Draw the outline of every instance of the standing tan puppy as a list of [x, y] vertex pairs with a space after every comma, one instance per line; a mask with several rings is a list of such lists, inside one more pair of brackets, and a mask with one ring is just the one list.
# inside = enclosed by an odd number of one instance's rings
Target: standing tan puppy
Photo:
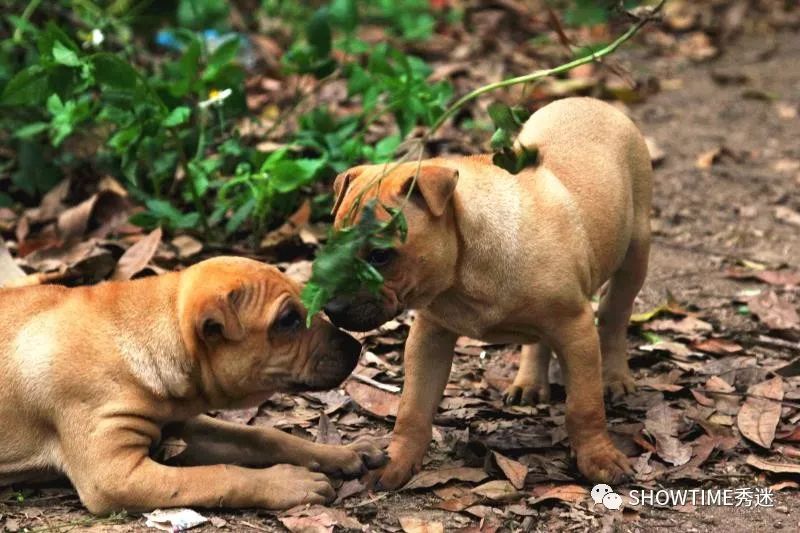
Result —
[[[0, 290], [0, 486], [64, 473], [73, 482], [83, 503], [93, 513], [181, 506], [286, 508], [305, 503], [323, 503], [335, 495], [326, 476], [308, 469], [354, 476], [382, 463], [382, 452], [364, 441], [345, 447], [315, 444], [274, 429], [236, 425], [200, 415], [208, 410], [258, 405], [275, 392], [321, 389], [337, 386], [355, 367], [361, 348], [357, 341], [317, 317], [307, 330], [298, 286], [275, 268], [250, 260], [230, 257], [208, 260], [180, 272], [138, 280], [71, 289], [51, 286]], [[164, 433], [182, 438], [187, 444], [182, 461], [197, 466], [175, 467], [159, 464], [148, 456]]]
[[[517, 142], [540, 153], [538, 165], [513, 175], [492, 164], [491, 155], [423, 160], [410, 202], [402, 208], [408, 223], [408, 240], [390, 249], [364, 250], [364, 258], [381, 272], [386, 280], [379, 296], [363, 293], [331, 301], [325, 310], [335, 324], [350, 330], [371, 330], [408, 308], [418, 310], [405, 349], [405, 385], [389, 454], [390, 460], [379, 481], [384, 488], [399, 488], [419, 469], [431, 437], [432, 420], [448, 379], [456, 339], [460, 334], [492, 342], [524, 344], [519, 372], [507, 394], [508, 401], [548, 399], [547, 371], [551, 350], [557, 355], [566, 380], [566, 426], [580, 472], [592, 481], [615, 482], [632, 470], [626, 457], [614, 447], [606, 431], [602, 383], [616, 395], [635, 389], [626, 359], [626, 329], [634, 300], [646, 276], [650, 235], [651, 166], [645, 142], [633, 123], [610, 105], [590, 98], [569, 98], [547, 105], [529, 118]], [[371, 198], [378, 197], [380, 206], [401, 206], [418, 168], [416, 162], [355, 167], [336, 178], [336, 223], [341, 226]], [[600, 304], [597, 328], [590, 300], [603, 283], [611, 280]], [[379, 187], [366, 188], [384, 173]]]

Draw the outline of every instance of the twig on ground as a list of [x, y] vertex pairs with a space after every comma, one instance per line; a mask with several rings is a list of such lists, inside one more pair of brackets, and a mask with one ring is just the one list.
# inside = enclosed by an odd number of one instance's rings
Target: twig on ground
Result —
[[382, 383], [375, 380], [366, 376], [354, 373], [350, 376], [369, 385], [370, 385], [381, 390], [392, 393], [398, 393], [402, 390], [399, 386], [387, 384]]
[[783, 348], [800, 351], [800, 342], [794, 342], [764, 335], [759, 335], [756, 341], [757, 344], [765, 345]]

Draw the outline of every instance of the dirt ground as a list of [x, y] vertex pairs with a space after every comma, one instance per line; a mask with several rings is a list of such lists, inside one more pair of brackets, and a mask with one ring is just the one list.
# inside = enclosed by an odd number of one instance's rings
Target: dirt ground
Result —
[[[785, 265], [800, 268], [800, 227], [780, 220], [781, 207], [800, 212], [800, 143], [800, 120], [796, 115], [800, 101], [800, 33], [786, 31], [776, 34], [747, 36], [730, 45], [719, 59], [699, 64], [675, 57], [650, 58], [644, 48], [631, 47], [618, 57], [636, 74], [649, 73], [661, 80], [661, 91], [628, 108], [643, 131], [665, 154], [656, 168], [653, 223], [654, 236], [649, 277], [637, 304], [638, 312], [654, 308], [667, 298], [668, 293], [745, 349], [744, 356], [768, 366], [778, 359], [787, 362], [799, 354], [797, 339], [765, 341], [754, 318], [739, 311], [743, 291], [764, 287], [754, 281], [728, 279], [723, 272], [745, 260], [776, 268]], [[774, 508], [684, 507], [679, 508], [627, 507], [624, 512], [604, 510], [587, 499], [566, 504], [558, 500], [529, 506], [519, 514], [497, 503], [467, 512], [450, 512], [435, 508], [442, 500], [431, 492], [364, 493], [336, 505], [375, 531], [401, 531], [400, 518], [410, 516], [441, 524], [446, 529], [555, 531], [762, 531], [768, 529], [800, 530], [800, 493], [791, 489], [776, 492]], [[513, 455], [530, 467], [528, 483], [571, 482], [574, 476], [563, 443], [555, 449], [536, 445], [537, 429], [548, 427], [547, 441], [556, 429], [549, 424], [563, 414], [563, 392], [557, 392], [553, 408], [533, 408], [524, 418], [513, 414], [499, 420], [479, 410], [467, 412], [464, 419], [455, 414], [437, 424], [435, 444], [426, 467], [433, 469], [444, 463], [474, 466], [481, 445]], [[0, 493], [0, 523], [9, 531], [65, 531], [84, 528], [95, 531], [130, 531], [144, 529], [144, 519], [138, 516], [98, 520], [85, 513], [71, 489], [53, 486], [24, 493], [14, 502], [15, 493]], [[746, 465], [718, 456], [693, 478], [672, 479], [656, 485], [676, 488], [764, 487], [786, 478], [769, 477]], [[491, 386], [498, 369], [518, 356], [513, 348], [486, 347], [485, 357], [476, 357], [484, 348], [465, 345], [458, 356], [451, 383], [454, 388], [486, 378]], [[283, 529], [275, 514], [264, 512], [202, 512], [218, 522], [197, 530], [270, 531]], [[641, 423], [653, 395], [672, 394], [644, 388], [622, 404], [609, 406], [611, 424]], [[631, 334], [631, 363], [639, 383], [672, 367], [660, 354], [637, 349], [645, 341]], [[390, 423], [367, 416], [360, 423], [375, 435], [384, 435], [391, 429]], [[474, 398], [497, 403], [500, 392], [492, 388], [489, 392], [477, 390]], [[800, 293], [790, 289], [778, 291], [797, 307]], [[615, 490], [624, 491], [654, 484], [638, 482]], [[740, 369], [721, 366], [718, 374], [725, 376]], [[706, 164], [711, 150], [720, 150], [712, 164]], [[346, 439], [348, 432], [339, 418], [337, 422]], [[399, 347], [395, 345], [383, 351], [390, 355]], [[313, 426], [304, 432], [314, 437]]]

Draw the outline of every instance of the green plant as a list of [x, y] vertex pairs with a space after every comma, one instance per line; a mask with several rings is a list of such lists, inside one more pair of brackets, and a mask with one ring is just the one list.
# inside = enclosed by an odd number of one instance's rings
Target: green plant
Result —
[[[301, 297], [308, 310], [306, 325], [310, 325], [313, 316], [336, 294], [351, 292], [364, 288], [371, 291], [377, 291], [383, 282], [381, 274], [371, 265], [359, 257], [359, 252], [365, 249], [390, 248], [396, 245], [398, 239], [404, 242], [407, 232], [405, 220], [400, 211], [388, 209], [391, 215], [387, 221], [380, 221], [376, 216], [375, 212], [378, 205], [373, 199], [364, 205], [358, 224], [353, 224], [330, 234], [327, 246], [338, 252], [320, 255], [314, 263], [314, 277], [326, 280], [326, 284], [309, 283], [304, 287]], [[332, 287], [337, 292], [330, 292]]]
[[[309, 321], [332, 298], [340, 294], [351, 293], [363, 288], [376, 292], [384, 281], [378, 272], [370, 267], [359, 257], [362, 252], [376, 246], [369, 240], [376, 234], [385, 247], [393, 246], [405, 239], [406, 224], [402, 214], [402, 206], [393, 210], [388, 221], [376, 225], [373, 204], [367, 216], [362, 216], [354, 223], [347, 224], [337, 231], [331, 231], [328, 242], [317, 254], [312, 270], [312, 275], [303, 292], [302, 299], [308, 310]], [[609, 55], [630, 38], [660, 10], [666, 0], [661, 0], [648, 16], [642, 18], [606, 47], [554, 68], [539, 71], [479, 87], [458, 99], [437, 116], [425, 136], [419, 142], [417, 153], [422, 158], [424, 142], [464, 105], [484, 94], [502, 88], [535, 81], [542, 78], [559, 74]], [[527, 116], [520, 110], [496, 103], [490, 107], [490, 115], [497, 129], [492, 137], [492, 146], [496, 151], [493, 162], [511, 172], [516, 172], [536, 161], [536, 151], [524, 148], [512, 150], [512, 141]], [[380, 176], [361, 190], [354, 205], [358, 204], [369, 186], [373, 186], [381, 180]], [[406, 199], [415, 185], [415, 175]]]
[[[360, 23], [384, 23], [392, 35], [405, 40], [425, 38], [435, 21], [425, 0], [374, 3], [358, 0], [335, 0], [314, 10], [301, 3], [278, 0], [263, 0], [266, 13], [276, 13], [296, 37], [283, 59], [286, 72], [312, 75], [320, 79], [337, 76], [346, 79], [351, 98], [362, 106], [341, 117], [320, 106], [299, 116], [297, 129], [282, 140], [288, 147], [270, 154], [260, 153], [230, 133], [232, 122], [246, 112], [244, 101], [244, 70], [239, 59], [243, 40], [234, 35], [211, 46], [206, 28], [226, 29], [227, 2], [176, 2], [171, 13], [162, 6], [120, 1], [105, 7], [87, 0], [76, 3], [70, 20], [63, 16], [72, 1], [59, 0], [52, 3], [15, 1], [18, 14], [4, 20], [14, 37], [0, 41], [0, 120], [17, 155], [9, 193], [0, 194], [0, 204], [11, 204], [21, 193], [31, 202], [80, 165], [90, 164], [97, 172], [117, 176], [146, 209], [131, 220], [147, 228], [160, 225], [169, 230], [200, 230], [209, 238], [223, 238], [246, 229], [256, 238], [293, 210], [315, 181], [331, 179], [335, 174], [360, 161], [378, 162], [391, 160], [402, 138], [417, 124], [431, 125], [451, 96], [447, 83], [427, 84], [430, 67], [387, 43], [372, 48], [356, 36]], [[153, 16], [179, 26], [167, 32], [169, 50], [160, 50], [156, 60], [139, 46], [131, 29], [152, 25]], [[375, 121], [395, 120], [397, 129], [376, 140], [369, 130]], [[89, 146], [90, 155], [76, 156], [73, 145]]]

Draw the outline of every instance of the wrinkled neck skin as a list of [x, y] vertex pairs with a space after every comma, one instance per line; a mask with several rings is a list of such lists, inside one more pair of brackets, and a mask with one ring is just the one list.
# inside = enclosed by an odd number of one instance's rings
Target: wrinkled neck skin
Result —
[[[169, 400], [161, 403], [165, 407], [170, 404], [177, 412], [163, 415], [170, 418], [196, 415], [211, 409], [233, 408], [256, 403], [259, 399], [268, 397], [273, 391], [264, 391], [250, 397], [235, 397], [221, 389], [214, 375], [210, 351], [197, 336], [194, 322], [187, 308], [192, 296], [191, 288], [182, 283], [182, 277], [175, 272], [125, 283], [140, 285], [126, 290], [115, 290], [115, 284], [106, 284], [95, 287], [95, 298], [108, 300], [100, 305], [107, 310], [117, 337], [113, 340], [124, 363], [137, 382], [157, 400]], [[144, 297], [148, 305], [141, 305]]]
[[[202, 412], [207, 401], [196, 377], [200, 367], [200, 361], [193, 356], [191, 343], [187, 343], [179, 318], [179, 302], [177, 298], [180, 277], [176, 272], [122, 283], [106, 283], [88, 289], [108, 318], [115, 336], [112, 340], [124, 364], [141, 387], [158, 399], [174, 402], [190, 410]], [[141, 304], [144, 298], [148, 305]], [[117, 290], [124, 286], [126, 290]]]
[[417, 210], [410, 214], [408, 242], [420, 243], [430, 248], [420, 250], [413, 254], [415, 265], [404, 275], [411, 275], [412, 279], [405, 283], [406, 293], [398, 296], [405, 309], [421, 310], [427, 307], [441, 294], [453, 289], [457, 285], [460, 266], [460, 258], [463, 242], [454, 206], [452, 204], [439, 219], [431, 218], [429, 214]]

